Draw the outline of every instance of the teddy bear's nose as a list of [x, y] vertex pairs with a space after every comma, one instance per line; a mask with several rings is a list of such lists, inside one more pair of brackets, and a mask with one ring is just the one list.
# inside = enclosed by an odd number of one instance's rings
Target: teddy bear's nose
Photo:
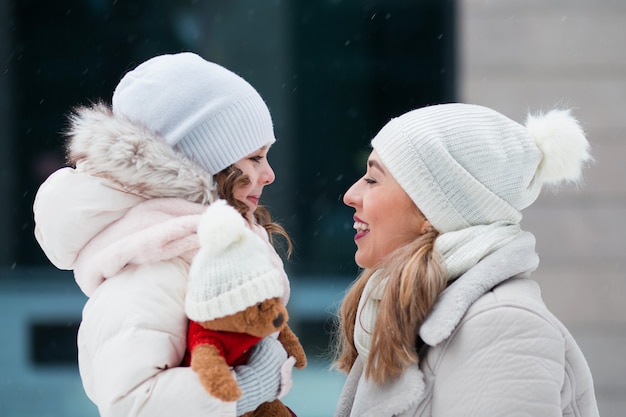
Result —
[[283, 324], [284, 320], [284, 318], [283, 313], [279, 313], [277, 317], [273, 320], [273, 326], [277, 328]]

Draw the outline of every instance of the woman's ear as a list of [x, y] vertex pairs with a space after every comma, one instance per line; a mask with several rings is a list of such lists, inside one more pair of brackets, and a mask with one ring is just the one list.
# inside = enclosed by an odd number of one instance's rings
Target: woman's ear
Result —
[[431, 223], [425, 218], [424, 218], [421, 229], [421, 234], [423, 234], [434, 231], [435, 230]]

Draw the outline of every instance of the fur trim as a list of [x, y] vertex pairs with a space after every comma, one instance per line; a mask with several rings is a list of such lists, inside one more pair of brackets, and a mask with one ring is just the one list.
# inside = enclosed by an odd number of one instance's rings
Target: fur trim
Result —
[[181, 198], [195, 203], [208, 204], [217, 198], [216, 186], [211, 176], [195, 163], [175, 151], [157, 134], [124, 118], [115, 115], [105, 103], [96, 103], [89, 107], [79, 107], [70, 116], [70, 126], [67, 133], [68, 139], [66, 147], [68, 162], [74, 165], [80, 164], [81, 170], [91, 175], [105, 178], [119, 184], [124, 191], [149, 199], [156, 198]]

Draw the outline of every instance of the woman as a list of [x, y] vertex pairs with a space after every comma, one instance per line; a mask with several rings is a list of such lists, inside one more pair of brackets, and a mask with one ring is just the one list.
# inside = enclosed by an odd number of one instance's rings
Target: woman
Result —
[[528, 278], [538, 264], [533, 235], [520, 229], [521, 212], [539, 196], [542, 185], [579, 180], [583, 164], [590, 159], [588, 143], [576, 120], [566, 111], [558, 110], [529, 118], [525, 127], [490, 109], [479, 106], [455, 103], [416, 109], [388, 122], [373, 140], [366, 174], [345, 193], [344, 203], [355, 209], [354, 221], [357, 265], [365, 269], [347, 294], [341, 308], [336, 366], [348, 374], [335, 416], [598, 416], [591, 373], [581, 352], [569, 332], [543, 305], [537, 283]]
[[[275, 138], [268, 108], [254, 88], [233, 73], [190, 52], [152, 58], [125, 75], [114, 91], [111, 108], [101, 103], [79, 109], [72, 115], [67, 144], [68, 160], [72, 166], [54, 172], [39, 189], [34, 205], [37, 240], [50, 260], [57, 268], [73, 270], [77, 283], [88, 298], [78, 336], [80, 374], [88, 397], [96, 404], [102, 416], [235, 416], [254, 409], [263, 402], [277, 399], [281, 387], [289, 387], [289, 381], [280, 379], [281, 366], [290, 363], [284, 350], [274, 338], [266, 338], [252, 353], [248, 364], [233, 370], [244, 395], [236, 402], [225, 403], [209, 396], [190, 367], [179, 367], [185, 353], [187, 322], [184, 305], [190, 264], [199, 246], [196, 232], [201, 215], [217, 197], [228, 200], [248, 221], [249, 225], [271, 245], [270, 235], [276, 233], [290, 239], [258, 203], [264, 188], [276, 178], [266, 156]], [[272, 248], [273, 262], [282, 272], [284, 304], [289, 299], [289, 284], [279, 257]]]

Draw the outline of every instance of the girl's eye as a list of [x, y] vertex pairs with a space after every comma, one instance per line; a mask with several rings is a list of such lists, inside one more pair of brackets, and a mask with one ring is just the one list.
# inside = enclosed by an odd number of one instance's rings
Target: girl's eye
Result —
[[259, 162], [263, 159], [263, 157], [258, 155], [256, 156], [254, 156], [250, 158], [249, 159], [253, 161], [258, 163]]
[[376, 182], [376, 180], [369, 178], [364, 178], [363, 180], [368, 184], [375, 184]]

